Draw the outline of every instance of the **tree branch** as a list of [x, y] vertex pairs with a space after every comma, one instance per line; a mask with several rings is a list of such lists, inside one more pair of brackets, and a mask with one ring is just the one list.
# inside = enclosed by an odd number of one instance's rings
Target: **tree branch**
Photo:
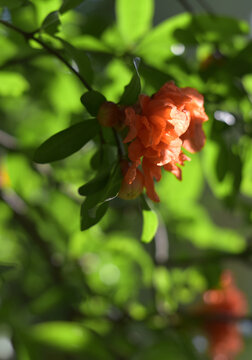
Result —
[[59, 54], [56, 50], [52, 48], [43, 41], [41, 39], [34, 37], [37, 32], [31, 32], [31, 33], [23, 31], [22, 29], [18, 28], [12, 24], [3, 20], [0, 20], [0, 24], [1, 24], [16, 32], [20, 34], [27, 40], [32, 40], [36, 42], [42, 46], [49, 53], [55, 56], [56, 57], [69, 68], [69, 70], [75, 74], [79, 79], [84, 86], [90, 91], [92, 88], [79, 72], [74, 69], [64, 58], [61, 54]]

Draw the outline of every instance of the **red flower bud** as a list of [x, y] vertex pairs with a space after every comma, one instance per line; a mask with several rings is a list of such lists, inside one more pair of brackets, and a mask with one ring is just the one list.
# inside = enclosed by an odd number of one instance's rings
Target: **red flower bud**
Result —
[[98, 113], [97, 118], [99, 122], [102, 126], [109, 127], [114, 127], [121, 123], [122, 117], [122, 113], [119, 107], [115, 103], [106, 101], [101, 106]]

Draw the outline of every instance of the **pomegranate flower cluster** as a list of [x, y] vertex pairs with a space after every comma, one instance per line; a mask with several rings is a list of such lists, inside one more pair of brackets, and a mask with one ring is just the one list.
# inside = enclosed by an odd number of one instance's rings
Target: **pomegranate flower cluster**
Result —
[[181, 179], [181, 168], [177, 165], [183, 165], [185, 160], [191, 159], [183, 153], [182, 147], [192, 153], [199, 151], [204, 146], [205, 140], [205, 136], [202, 127], [202, 123], [209, 120], [204, 110], [204, 97], [191, 87], [179, 88], [172, 82], [167, 82], [159, 91], [152, 96], [142, 95], [139, 96], [139, 103], [134, 106], [125, 108], [125, 125], [129, 127], [129, 131], [123, 142], [128, 144], [128, 157], [130, 161], [129, 167], [124, 176], [124, 184], [133, 184], [139, 176], [140, 167], [142, 167], [143, 177], [143, 185], [146, 189], [148, 197], [158, 203], [159, 198], [154, 188], [154, 180], [159, 181], [161, 178], [161, 171], [162, 167], [167, 171], [171, 172], [179, 179]]
[[236, 286], [231, 272], [227, 270], [222, 274], [219, 289], [208, 290], [204, 295], [204, 306], [202, 310], [203, 313], [209, 316], [209, 320], [205, 324], [205, 329], [210, 341], [210, 352], [212, 360], [220, 359], [231, 360], [235, 358], [238, 353], [242, 350], [243, 346], [242, 336], [234, 318], [238, 318], [246, 315], [247, 309], [247, 302], [244, 295]]

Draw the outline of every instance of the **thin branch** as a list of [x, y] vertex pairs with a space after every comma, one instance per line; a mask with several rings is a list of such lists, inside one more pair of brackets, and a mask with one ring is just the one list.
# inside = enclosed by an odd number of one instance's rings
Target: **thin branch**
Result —
[[215, 15], [215, 11], [212, 8], [208, 3], [207, 1], [203, 0], [197, 0], [197, 1], [206, 12], [211, 15]]
[[90, 91], [92, 90], [92, 88], [78, 71], [75, 70], [64, 58], [64, 57], [55, 50], [49, 46], [41, 40], [37, 38], [33, 37], [32, 38], [32, 39], [42, 46], [45, 49], [50, 53], [56, 57], [70, 69], [70, 71], [74, 73], [79, 79], [86, 88]]
[[0, 20], [0, 24], [1, 24], [7, 27], [20, 34], [27, 40], [32, 40], [36, 42], [42, 46], [43, 48], [56, 57], [69, 68], [69, 70], [75, 74], [79, 79], [84, 86], [90, 91], [92, 88], [79, 72], [74, 69], [64, 58], [61, 54], [59, 54], [56, 50], [52, 48], [43, 41], [41, 39], [34, 37], [37, 32], [31, 32], [31, 33], [23, 31], [12, 24], [3, 20]]
[[117, 131], [113, 128], [113, 132], [116, 142], [118, 150], [119, 158], [121, 159], [126, 157], [126, 151], [125, 153], [124, 143], [123, 145], [122, 140], [120, 136]]

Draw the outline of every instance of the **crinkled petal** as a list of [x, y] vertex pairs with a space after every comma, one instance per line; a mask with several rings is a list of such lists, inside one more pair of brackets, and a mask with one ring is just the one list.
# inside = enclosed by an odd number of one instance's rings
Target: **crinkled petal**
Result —
[[131, 161], [137, 161], [143, 156], [144, 152], [144, 148], [139, 139], [137, 138], [131, 143], [130, 144], [128, 148], [128, 156]]
[[159, 202], [160, 200], [156, 192], [155, 193], [154, 182], [154, 177], [159, 181], [161, 178], [161, 169], [160, 167], [160, 171], [156, 165], [155, 168], [151, 162], [150, 162], [145, 158], [144, 158], [142, 163], [142, 167], [144, 174], [144, 183], [148, 197], [152, 200], [156, 202]]
[[137, 135], [137, 124], [135, 111], [131, 108], [126, 108], [125, 111], [126, 120], [125, 118], [125, 124], [129, 126], [129, 131], [126, 137], [123, 141], [125, 143], [132, 141]]
[[164, 164], [164, 169], [169, 172], [170, 172], [175, 175], [178, 180], [182, 180], [182, 172], [180, 168], [175, 164], [170, 162], [171, 163], [169, 163], [165, 165]]
[[175, 108], [174, 107], [171, 111], [171, 118], [169, 121], [174, 127], [174, 129], [178, 136], [180, 136], [185, 133], [189, 126], [190, 122], [190, 113], [186, 111], [180, 111]]
[[200, 151], [203, 147], [205, 143], [205, 135], [202, 128], [202, 122], [198, 121], [192, 121], [188, 129], [185, 134], [182, 135], [181, 138], [183, 141], [183, 147], [190, 152], [193, 153]]

